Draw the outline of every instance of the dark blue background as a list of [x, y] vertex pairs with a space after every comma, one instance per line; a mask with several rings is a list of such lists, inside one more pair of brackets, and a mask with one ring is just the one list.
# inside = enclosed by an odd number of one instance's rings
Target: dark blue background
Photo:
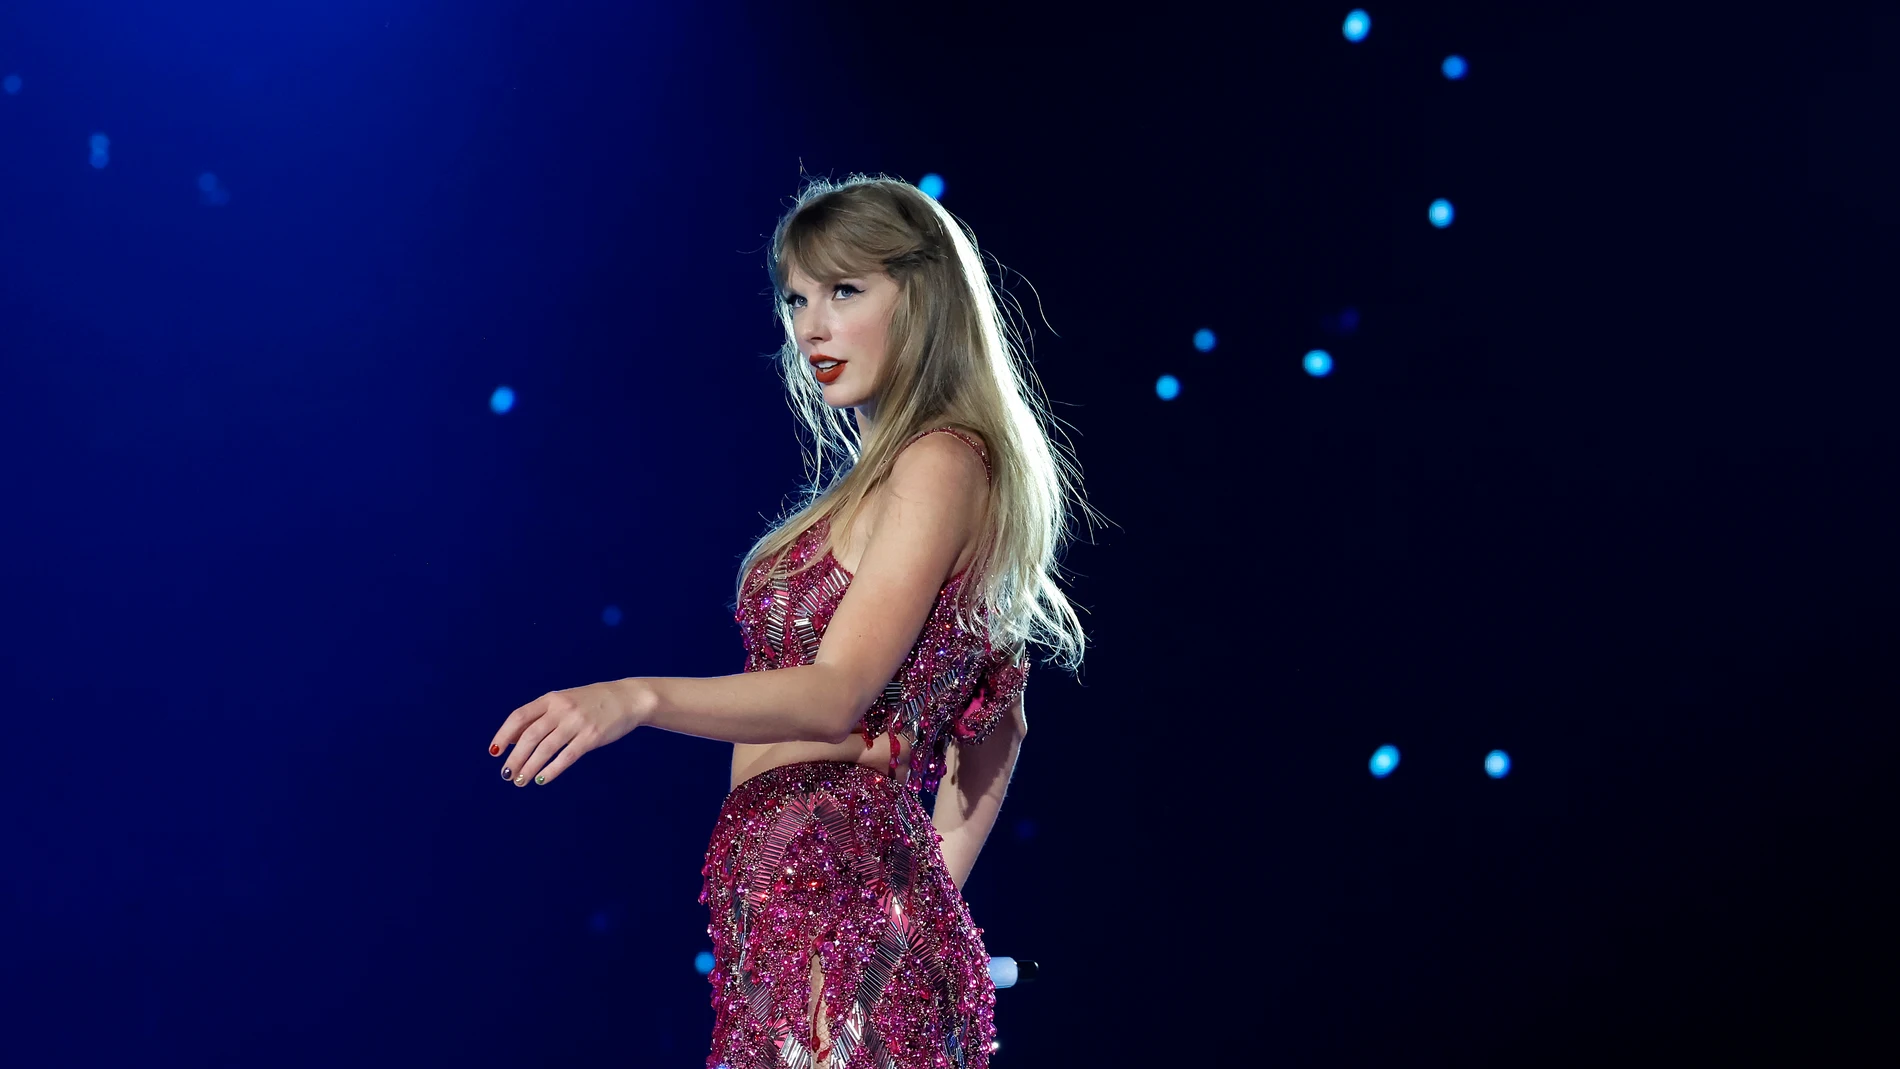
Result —
[[[344, 2], [280, 5], [35, 2], [0, 10], [0, 72], [22, 80], [0, 103], [0, 378], [9, 793], [4, 859], [10, 1055], [43, 1065], [700, 1064], [710, 1026], [698, 865], [729, 772], [726, 746], [652, 731], [591, 755], [547, 790], [503, 785], [484, 746], [507, 712], [544, 691], [629, 675], [717, 675], [740, 668], [729, 602], [738, 557], [798, 485], [793, 426], [774, 376], [765, 242], [804, 173], [938, 174], [1030, 315], [1037, 365], [1109, 526], [1068, 556], [1094, 644], [1080, 681], [1040, 668], [1029, 685], [1034, 736], [967, 895], [992, 951], [1042, 961], [1040, 980], [999, 994], [999, 1064], [1570, 1064], [1775, 1056], [1844, 1066], [1867, 1056], [1892, 997], [1896, 538], [1894, 386], [1896, 22], [1869, 5], [1762, 12], [1628, 5], [1544, 13], [1465, 3], [1376, 10], [1366, 42], [1343, 40], [1341, 7], [792, 6]], [[1384, 781], [1364, 763], [1385, 742], [1404, 758]], [[1328, 379], [1301, 372], [1311, 347], [1336, 356]], [[1498, 782], [1480, 764], [1500, 746], [1517, 765]], [[229, 203], [202, 204], [201, 173], [215, 172]], [[1424, 211], [1440, 195], [1459, 211], [1444, 231]], [[1449, 52], [1471, 59], [1464, 82], [1437, 73]], [[112, 139], [107, 167], [87, 163], [92, 134]]]

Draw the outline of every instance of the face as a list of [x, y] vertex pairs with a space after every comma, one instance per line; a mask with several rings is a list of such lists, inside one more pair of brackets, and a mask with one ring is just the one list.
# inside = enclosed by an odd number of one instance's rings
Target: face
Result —
[[[897, 282], [884, 272], [845, 278], [827, 288], [796, 269], [789, 274], [786, 302], [799, 351], [806, 359], [805, 371], [821, 383], [825, 403], [835, 408], [870, 408], [887, 356], [889, 326], [900, 291]], [[829, 369], [813, 368], [812, 361], [836, 361]]]

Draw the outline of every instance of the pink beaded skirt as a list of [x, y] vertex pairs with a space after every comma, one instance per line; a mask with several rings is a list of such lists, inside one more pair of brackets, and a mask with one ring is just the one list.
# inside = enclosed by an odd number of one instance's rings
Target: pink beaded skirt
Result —
[[[916, 793], [865, 765], [811, 760], [772, 768], [737, 785], [723, 804], [704, 862], [701, 901], [710, 907], [714, 965], [709, 977], [716, 1022], [706, 1069], [937, 1069], [987, 1069], [992, 1038], [994, 998], [986, 947], [944, 865], [937, 834]], [[828, 1042], [820, 1050], [811, 997], [811, 962], [814, 954], [823, 970], [822, 1004]]]

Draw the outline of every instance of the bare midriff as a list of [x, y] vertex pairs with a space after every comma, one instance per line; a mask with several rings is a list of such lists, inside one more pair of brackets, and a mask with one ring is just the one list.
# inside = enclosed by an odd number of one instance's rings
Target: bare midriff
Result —
[[[833, 761], [857, 763], [884, 773], [889, 769], [893, 736], [888, 731], [875, 737], [868, 750], [861, 734], [855, 734], [840, 743], [808, 741], [734, 745], [729, 789], [767, 770], [784, 765], [810, 761]], [[855, 574], [875, 525], [880, 503], [874, 499], [861, 512], [849, 535], [834, 548], [833, 557], [847, 572]], [[949, 574], [953, 576], [968, 566], [976, 548], [971, 544], [961, 549], [956, 563]], [[898, 759], [907, 763], [911, 756], [910, 747], [900, 737]], [[899, 783], [907, 782], [910, 772], [909, 765], [899, 764], [897, 779]]]

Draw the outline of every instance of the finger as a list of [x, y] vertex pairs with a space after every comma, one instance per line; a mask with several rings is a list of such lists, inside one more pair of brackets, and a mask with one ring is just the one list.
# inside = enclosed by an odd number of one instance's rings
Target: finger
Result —
[[532, 773], [528, 770], [537, 746], [557, 727], [552, 717], [544, 716], [529, 724], [521, 733], [503, 766], [502, 777], [515, 782], [517, 786], [525, 785]]
[[500, 756], [505, 748], [516, 741], [524, 728], [540, 717], [550, 696], [544, 694], [513, 711], [505, 720], [491, 740], [489, 751], [492, 756]]
[[542, 735], [532, 747], [525, 743], [517, 748], [516, 752], [529, 754], [515, 770], [514, 785], [525, 786], [556, 757], [561, 748], [578, 733], [572, 726], [560, 725]]
[[539, 785], [547, 785], [578, 760], [589, 749], [578, 737], [569, 741], [557, 756], [532, 781]]

